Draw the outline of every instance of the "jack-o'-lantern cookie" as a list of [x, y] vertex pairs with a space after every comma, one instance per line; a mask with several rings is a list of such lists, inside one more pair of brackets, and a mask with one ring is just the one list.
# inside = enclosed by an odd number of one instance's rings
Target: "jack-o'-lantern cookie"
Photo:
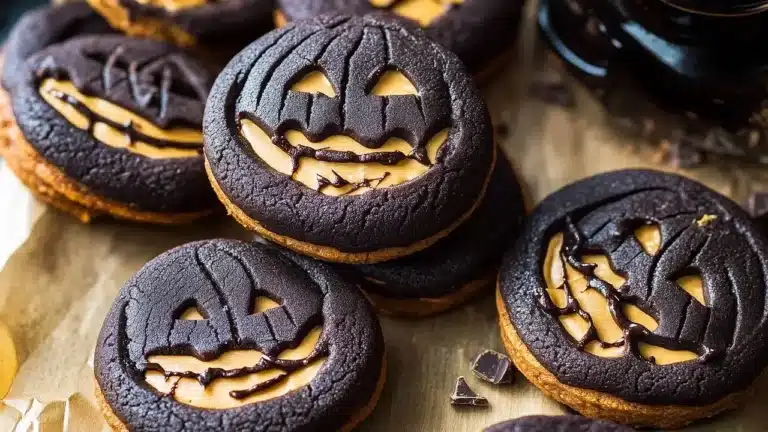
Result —
[[486, 106], [457, 58], [418, 32], [412, 32], [383, 17], [335, 17], [322, 17], [289, 25], [260, 39], [235, 57], [218, 78], [209, 98], [204, 123], [206, 164], [215, 190], [232, 215], [244, 226], [279, 244], [316, 258], [343, 263], [372, 263], [398, 258], [424, 249], [451, 232], [470, 216], [483, 197], [495, 155], [492, 130]]
[[635, 430], [626, 426], [603, 420], [593, 420], [585, 417], [573, 415], [561, 416], [553, 416], [537, 415], [524, 417], [500, 423], [485, 429], [485, 432], [552, 432], [556, 431], [563, 432], [631, 432]]
[[286, 431], [348, 431], [366, 418], [374, 408], [385, 381], [384, 345], [380, 327], [368, 303], [353, 286], [343, 281], [325, 264], [265, 245], [228, 240], [213, 240], [187, 244], [167, 252], [147, 264], [124, 286], [105, 321], [96, 346], [95, 373], [101, 409], [112, 429], [138, 431], [207, 431], [211, 430]]
[[501, 258], [516, 236], [524, 218], [525, 212], [521, 189], [512, 167], [503, 155], [499, 153], [485, 198], [471, 218], [455, 231], [429, 248], [401, 259], [371, 265], [339, 265], [339, 271], [364, 289], [369, 299], [378, 311], [390, 315], [408, 317], [422, 317], [445, 311], [459, 305], [484, 292], [490, 292], [495, 283]]
[[131, 36], [151, 38], [171, 42], [184, 47], [225, 43], [230, 44], [236, 41], [243, 41], [245, 45], [271, 28], [269, 24], [272, 16], [273, 0], [87, 0], [87, 2], [113, 26]]
[[24, 69], [23, 65], [24, 61], [36, 53], [54, 44], [63, 42], [74, 37], [93, 34], [108, 34], [114, 32], [105, 20], [91, 9], [87, 4], [80, 2], [68, 3], [41, 7], [25, 13], [14, 26], [8, 37], [3, 55], [2, 85], [7, 90], [12, 88], [15, 81], [24, 79]]
[[748, 393], [750, 386], [768, 360], [766, 278], [768, 274], [768, 244], [757, 226], [741, 208], [727, 198], [690, 179], [652, 171], [629, 170], [603, 174], [577, 182], [549, 196], [534, 210], [516, 243], [504, 259], [499, 278], [498, 306], [502, 338], [517, 368], [543, 392], [585, 415], [633, 425], [675, 428], [736, 406]]
[[488, 75], [498, 68], [503, 56], [510, 52], [515, 43], [525, 0], [338, 0], [334, 1], [320, 0], [277, 0], [276, 23], [278, 27], [288, 22], [315, 17], [324, 14], [348, 14], [361, 15], [375, 13], [388, 14], [410, 22], [424, 29], [427, 35], [456, 54], [473, 74], [480, 77]]
[[87, 222], [94, 216], [104, 214], [130, 220], [159, 223], [177, 223], [189, 221], [210, 213], [218, 204], [205, 176], [202, 152], [202, 120], [205, 102], [213, 77], [207, 68], [172, 45], [115, 35], [82, 37], [58, 44], [38, 53], [25, 63], [24, 79], [13, 86], [10, 103], [4, 104], [0, 153], [14, 172], [39, 198]]

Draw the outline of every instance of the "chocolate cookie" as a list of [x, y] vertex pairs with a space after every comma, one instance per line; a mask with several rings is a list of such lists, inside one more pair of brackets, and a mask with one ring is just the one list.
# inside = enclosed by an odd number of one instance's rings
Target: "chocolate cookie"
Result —
[[324, 260], [348, 263], [372, 263], [401, 257], [429, 247], [461, 224], [474, 211], [484, 193], [495, 155], [492, 130], [486, 106], [457, 58], [418, 31], [412, 32], [385, 17], [349, 17], [335, 16], [297, 22], [259, 39], [233, 59], [216, 81], [207, 105], [204, 125], [206, 161], [212, 184], [231, 214], [244, 226], [281, 245]]
[[594, 420], [584, 417], [572, 415], [566, 416], [553, 416], [537, 415], [524, 417], [500, 423], [485, 429], [485, 432], [571, 432], [575, 431], [584, 432], [632, 432], [634, 429], [621, 425], [615, 423], [602, 420]]
[[342, 281], [325, 265], [269, 246], [229, 240], [213, 240], [187, 244], [165, 253], [148, 263], [123, 287], [104, 324], [95, 351], [95, 372], [101, 407], [110, 426], [117, 430], [182, 430], [186, 431], [237, 430], [262, 431], [350, 430], [373, 411], [385, 379], [384, 345], [380, 327], [366, 300], [351, 286]]
[[498, 304], [501, 332], [508, 351], [519, 370], [545, 393], [585, 415], [634, 425], [676, 428], [700, 418], [709, 417], [739, 404], [768, 360], [766, 341], [766, 286], [768, 242], [751, 218], [735, 203], [704, 186], [686, 178], [652, 171], [628, 170], [599, 175], [577, 182], [549, 196], [534, 210], [514, 247], [507, 253], [500, 272]]
[[387, 314], [410, 317], [421, 317], [444, 311], [461, 304], [493, 285], [502, 256], [514, 239], [522, 223], [525, 212], [521, 189], [511, 166], [504, 156], [499, 155], [484, 199], [471, 218], [455, 231], [429, 248], [404, 258], [383, 263], [367, 265], [347, 265], [339, 266], [343, 274], [362, 287], [377, 310]]
[[514, 46], [518, 32], [524, 0], [339, 0], [335, 1], [317, 0], [277, 0], [276, 25], [281, 26], [286, 22], [310, 18], [325, 14], [339, 13], [361, 15], [378, 12], [386, 13], [411, 22], [423, 28], [427, 35], [456, 54], [473, 74], [486, 75], [494, 70], [504, 54], [508, 53]]
[[114, 33], [108, 23], [91, 9], [87, 4], [79, 2], [41, 7], [25, 13], [14, 26], [6, 42], [3, 57], [2, 84], [6, 90], [11, 89], [16, 81], [24, 80], [24, 61], [34, 54], [52, 45], [81, 35]]
[[172, 45], [120, 36], [91, 36], [74, 39], [41, 51], [25, 63], [23, 80], [13, 87], [10, 104], [4, 104], [0, 153], [21, 180], [40, 198], [76, 216], [85, 222], [100, 213], [137, 221], [161, 223], [185, 222], [210, 213], [218, 205], [204, 173], [201, 126], [204, 106], [213, 77], [206, 67]]
[[250, 42], [271, 28], [270, 22], [273, 11], [273, 1], [267, 0], [87, 0], [89, 4], [113, 26], [131, 36], [152, 38], [168, 41], [185, 47], [215, 44], [231, 44], [236, 41], [242, 41], [242, 46]]

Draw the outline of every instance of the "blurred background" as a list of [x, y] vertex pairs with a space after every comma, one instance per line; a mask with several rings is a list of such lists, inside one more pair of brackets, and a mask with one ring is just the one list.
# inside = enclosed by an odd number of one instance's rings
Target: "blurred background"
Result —
[[0, 40], [4, 41], [11, 26], [24, 11], [47, 2], [47, 0], [2, 0], [0, 7]]

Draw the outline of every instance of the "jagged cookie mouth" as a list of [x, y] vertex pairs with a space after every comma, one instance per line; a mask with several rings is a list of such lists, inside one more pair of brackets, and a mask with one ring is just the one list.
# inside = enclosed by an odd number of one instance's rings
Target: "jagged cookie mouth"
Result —
[[150, 121], [115, 104], [99, 97], [83, 94], [71, 82], [45, 78], [40, 88], [40, 93], [44, 100], [69, 121], [73, 126], [86, 131], [99, 141], [108, 146], [127, 150], [133, 153], [156, 159], [170, 158], [195, 157], [202, 153], [202, 131], [191, 128], [180, 128], [162, 129]]
[[258, 156], [271, 167], [312, 189], [330, 196], [362, 194], [372, 190], [396, 186], [419, 177], [428, 171], [436, 161], [438, 152], [447, 140], [449, 129], [444, 129], [432, 136], [424, 147], [416, 148], [401, 138], [391, 137], [379, 147], [374, 149], [364, 146], [348, 135], [333, 135], [320, 141], [311, 141], [302, 131], [291, 129], [277, 136], [272, 136], [252, 120], [243, 117], [240, 121], [240, 132]]
[[147, 383], [161, 393], [171, 396], [179, 402], [201, 408], [220, 409], [229, 409], [278, 397], [307, 384], [314, 378], [327, 359], [328, 352], [319, 342], [322, 329], [314, 328], [297, 348], [286, 350], [274, 357], [270, 357], [257, 350], [251, 349], [225, 351], [219, 357], [209, 361], [204, 361], [190, 355], [149, 355], [145, 363], [138, 365], [139, 371], [143, 373]]

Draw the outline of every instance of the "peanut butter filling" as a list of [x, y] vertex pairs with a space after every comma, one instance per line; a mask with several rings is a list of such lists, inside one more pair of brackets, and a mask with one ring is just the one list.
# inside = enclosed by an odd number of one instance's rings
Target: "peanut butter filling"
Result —
[[208, 4], [210, 0], [134, 0], [139, 4], [151, 6], [164, 9], [170, 12], [176, 12], [182, 10], [196, 8]]
[[[448, 138], [448, 129], [441, 130], [429, 140], [426, 146], [426, 156], [431, 164], [427, 165], [414, 159], [404, 158], [395, 164], [387, 165], [377, 162], [329, 162], [303, 156], [298, 159], [298, 167], [294, 167], [294, 160], [291, 155], [274, 144], [272, 138], [254, 122], [244, 118], [240, 123], [241, 132], [259, 158], [275, 170], [288, 176], [308, 187], [329, 196], [358, 195], [374, 189], [393, 187], [419, 177], [427, 172], [436, 160], [438, 151]], [[284, 135], [285, 140], [294, 148], [300, 146], [318, 150], [326, 149], [343, 152], [350, 152], [358, 156], [375, 153], [400, 153], [405, 156], [410, 155], [415, 150], [408, 142], [399, 138], [391, 138], [378, 148], [367, 148], [349, 136], [335, 135], [317, 142], [310, 141], [300, 130], [287, 130]], [[332, 182], [339, 179], [344, 180], [335, 184], [329, 184], [322, 179]]]
[[292, 85], [291, 89], [292, 91], [316, 94], [324, 94], [324, 95], [332, 98], [336, 96], [336, 93], [332, 85], [325, 74], [319, 70], [312, 70], [301, 79]]
[[[197, 379], [186, 376], [174, 376], [173, 373], [200, 375], [212, 369], [221, 369], [228, 372], [232, 372], [266, 363], [264, 354], [256, 350], [234, 350], [223, 353], [216, 359], [209, 361], [203, 361], [191, 356], [175, 355], [154, 355], [148, 357], [147, 362], [161, 366], [163, 371], [148, 370], [144, 373], [146, 382], [161, 393], [172, 395], [177, 402], [201, 408], [216, 409], [230, 409], [279, 397], [309, 384], [326, 361], [326, 357], [314, 357], [323, 328], [317, 327], [312, 329], [297, 347], [282, 351], [273, 362], [267, 362], [274, 365], [254, 372], [235, 374], [231, 377], [217, 377], [204, 385]], [[300, 362], [302, 366], [291, 370], [280, 366], [281, 362]], [[237, 394], [249, 389], [259, 389], [245, 394]]]
[[153, 159], [181, 158], [198, 156], [202, 147], [202, 130], [183, 128], [161, 129], [148, 120], [132, 112], [103, 99], [82, 94], [71, 82], [46, 78], [38, 91], [44, 100], [77, 128], [88, 131], [100, 142], [111, 147], [122, 149]]
[[[595, 289], [588, 288], [586, 278], [569, 264], [564, 267], [559, 255], [563, 245], [563, 233], [558, 233], [550, 239], [544, 264], [544, 277], [549, 297], [557, 307], [564, 308], [567, 304], [567, 295], [564, 283], [567, 279], [571, 294], [578, 303], [580, 309], [589, 315], [591, 323], [576, 312], [559, 316], [559, 321], [568, 334], [577, 341], [581, 340], [594, 325], [599, 341], [590, 341], [584, 348], [587, 352], [602, 357], [618, 357], [626, 354], [627, 344], [619, 346], [603, 346], [600, 342], [608, 344], [621, 342], [624, 338], [624, 331], [613, 318], [606, 298]], [[653, 359], [656, 364], [668, 364], [692, 360], [698, 357], [696, 353], [684, 350], [673, 350], [639, 341], [638, 348], [642, 357], [646, 359]], [[580, 261], [596, 265], [595, 275], [619, 291], [627, 280], [611, 269], [608, 257], [601, 255], [584, 255]], [[653, 333], [658, 326], [658, 322], [650, 315], [635, 305], [624, 302], [622, 310], [627, 319], [634, 323], [641, 325]], [[660, 234], [652, 232], [659, 229], [657, 225], [647, 225], [636, 231], [636, 238], [646, 252], [650, 251], [657, 252], [660, 244]], [[684, 288], [696, 282], [682, 279], [677, 282]]]
[[376, 8], [387, 9], [400, 16], [411, 19], [419, 23], [421, 27], [427, 27], [434, 21], [443, 15], [451, 6], [463, 4], [464, 0], [369, 0], [370, 4]]

